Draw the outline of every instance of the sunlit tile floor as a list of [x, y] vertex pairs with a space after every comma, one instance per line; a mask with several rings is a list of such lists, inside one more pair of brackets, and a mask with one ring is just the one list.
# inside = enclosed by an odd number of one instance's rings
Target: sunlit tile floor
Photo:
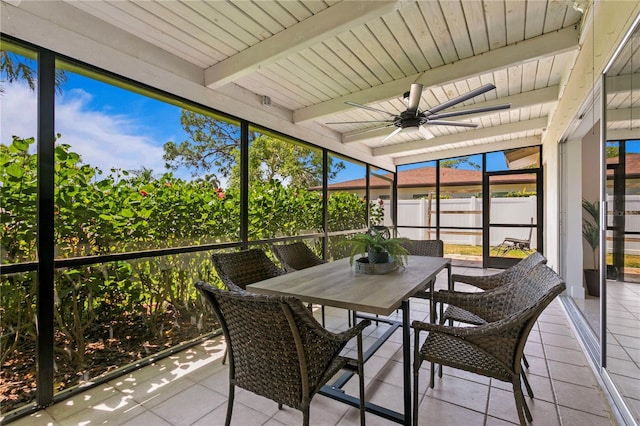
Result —
[[[225, 346], [222, 337], [208, 341], [151, 365], [92, 389], [34, 414], [15, 421], [12, 425], [90, 425], [103, 424], [126, 425], [224, 425], [228, 388], [228, 369], [221, 361]], [[544, 312], [531, 332], [525, 350], [530, 366], [527, 373], [536, 399], [526, 397], [536, 425], [611, 425], [616, 421], [570, 326], [559, 301], [555, 300]], [[420, 374], [419, 423], [445, 425], [497, 425], [518, 423], [511, 385], [447, 367], [441, 380], [437, 378], [434, 390], [428, 388], [429, 366], [424, 362]], [[401, 334], [397, 331], [365, 365], [366, 400], [400, 411], [403, 407]], [[286, 407], [279, 411], [276, 403], [243, 390], [237, 389], [232, 420], [233, 425], [300, 425], [302, 420], [301, 412]], [[317, 394], [311, 403], [311, 425], [359, 425], [358, 410]], [[346, 311], [326, 308], [326, 327], [333, 330], [344, 330], [347, 326]], [[426, 320], [429, 306], [422, 300], [411, 300], [411, 318]], [[370, 345], [386, 326], [381, 325], [367, 327], [365, 345]], [[394, 424], [380, 417], [367, 413], [366, 420], [369, 425]], [[453, 272], [475, 274], [484, 273], [479, 269], [458, 268]], [[349, 392], [357, 396], [355, 378], [344, 387]], [[438, 276], [438, 287], [446, 287], [446, 273]]]

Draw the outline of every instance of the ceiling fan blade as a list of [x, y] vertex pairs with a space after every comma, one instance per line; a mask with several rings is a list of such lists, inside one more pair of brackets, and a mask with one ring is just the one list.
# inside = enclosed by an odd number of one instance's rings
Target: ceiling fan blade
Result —
[[423, 88], [423, 84], [413, 83], [410, 90], [409, 95], [408, 106], [407, 111], [416, 112], [417, 114], [419, 101], [420, 101]]
[[352, 136], [364, 134], [371, 132], [376, 131], [390, 127], [395, 125], [393, 123], [389, 123], [387, 124], [374, 126], [366, 128], [350, 131], [345, 133], [344, 135]]
[[451, 121], [441, 120], [429, 120], [426, 124], [433, 125], [442, 125], [451, 126], [462, 127], [475, 128], [479, 125], [475, 123], [463, 122]]
[[419, 132], [422, 137], [427, 140], [434, 138], [435, 136], [429, 129], [424, 126], [419, 126]]
[[402, 131], [402, 129], [403, 128], [399, 127], [395, 130], [381, 141], [382, 142], [386, 142], [386, 141]]
[[511, 104], [503, 104], [499, 105], [474, 108], [464, 110], [456, 111], [449, 112], [440, 114], [424, 114], [430, 119], [439, 119], [472, 114], [501, 110], [510, 108]]
[[351, 121], [331, 122], [327, 122], [324, 124], [353, 124], [374, 123], [394, 123], [395, 120], [368, 120], [366, 121]]
[[432, 108], [430, 108], [426, 111], [430, 114], [434, 114], [440, 111], [465, 101], [496, 88], [493, 84], [487, 84], [465, 94]]
[[372, 111], [379, 112], [390, 115], [396, 118], [396, 114], [386, 111], [378, 109], [365, 105], [364, 105], [349, 101], [344, 102], [351, 106], [353, 106], [365, 109]]

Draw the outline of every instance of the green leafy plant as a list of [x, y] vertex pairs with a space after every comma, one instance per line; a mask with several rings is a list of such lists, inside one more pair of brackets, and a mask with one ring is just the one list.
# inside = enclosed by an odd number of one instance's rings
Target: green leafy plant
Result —
[[355, 255], [359, 253], [364, 257], [366, 253], [387, 253], [392, 256], [399, 266], [403, 266], [408, 259], [408, 252], [402, 244], [410, 241], [405, 238], [386, 238], [383, 232], [380, 229], [372, 228], [367, 232], [354, 235], [352, 239], [346, 240], [343, 243], [351, 246], [350, 257], [350, 263], [353, 264], [353, 259]]
[[582, 204], [583, 210], [587, 212], [589, 216], [582, 219], [582, 233], [583, 237], [587, 242], [591, 248], [593, 253], [593, 269], [597, 269], [597, 250], [599, 243], [599, 211], [597, 202], [593, 202], [593, 203], [583, 199]]

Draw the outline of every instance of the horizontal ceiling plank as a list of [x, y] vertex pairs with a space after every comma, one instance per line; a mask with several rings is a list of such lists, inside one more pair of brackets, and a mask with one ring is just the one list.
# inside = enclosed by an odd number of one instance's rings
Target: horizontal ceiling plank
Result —
[[637, 139], [638, 135], [638, 128], [632, 129], [625, 129], [607, 130], [607, 140], [622, 140]]
[[[446, 112], [453, 112], [470, 108], [479, 108], [493, 106], [507, 103], [511, 104], [511, 110], [514, 110], [557, 101], [559, 86], [553, 86], [545, 88], [509, 96], [479, 103], [469, 106], [447, 109]], [[343, 143], [360, 142], [375, 139], [381, 139], [387, 136], [391, 130], [385, 128], [366, 132], [357, 132], [353, 134], [347, 134], [343, 135]], [[464, 121], [470, 117], [481, 117], [496, 114], [496, 111], [476, 114], [461, 117], [460, 120]], [[452, 122], [457, 120], [455, 118], [451, 118]]]
[[294, 122], [301, 122], [315, 119], [351, 108], [344, 102], [349, 101], [364, 104], [378, 102], [396, 97], [408, 90], [410, 84], [415, 82], [423, 84], [426, 88], [446, 84], [487, 73], [519, 64], [577, 49], [579, 32], [575, 27], [570, 27], [527, 40], [453, 63], [388, 83], [373, 87], [364, 90], [294, 111]]
[[637, 77], [637, 74], [625, 74], [627, 75], [612, 76], [608, 76], [606, 83], [606, 88], [608, 95], [628, 92], [632, 90], [636, 90], [640, 89], [640, 81]]
[[608, 122], [624, 122], [626, 121], [631, 122], [631, 120], [640, 120], [640, 108], [623, 108], [625, 109], [608, 110], [606, 118]]
[[467, 147], [447, 150], [443, 150], [422, 154], [398, 157], [394, 158], [394, 162], [396, 166], [456, 157], [467, 156], [488, 152], [492, 152], [538, 145], [542, 144], [540, 135], [530, 137], [507, 140], [486, 144], [473, 145]]
[[337, 4], [305, 20], [286, 29], [263, 41], [205, 70], [205, 84], [210, 88], [214, 89], [231, 82], [258, 69], [272, 64], [292, 54], [317, 44], [346, 31], [351, 27], [361, 25], [374, 18], [397, 9], [400, 4], [396, 1], [362, 2], [345, 1]]
[[540, 117], [540, 118], [524, 121], [486, 128], [457, 133], [428, 140], [420, 140], [380, 147], [373, 149], [373, 156], [392, 155], [406, 152], [407, 156], [412, 151], [424, 149], [426, 145], [433, 147], [449, 144], [457, 143], [485, 138], [504, 136], [513, 133], [544, 129], [547, 125], [548, 117]]

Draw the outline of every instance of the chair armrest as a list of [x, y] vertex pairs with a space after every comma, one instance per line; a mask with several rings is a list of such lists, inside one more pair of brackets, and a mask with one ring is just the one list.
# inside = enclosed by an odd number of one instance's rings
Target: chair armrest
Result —
[[328, 330], [323, 327], [304, 306], [300, 300], [292, 297], [286, 297], [291, 301], [289, 305], [298, 315], [299, 319], [303, 321], [310, 328], [312, 332], [319, 336], [320, 338], [335, 342], [344, 342], [349, 340], [361, 333], [371, 323], [370, 320], [364, 320], [349, 329], [339, 333], [335, 333]]
[[477, 326], [465, 327], [450, 326], [438, 324], [433, 324], [415, 320], [412, 322], [412, 326], [417, 333], [424, 331], [444, 334], [467, 339], [475, 337], [484, 337], [505, 334], [508, 330], [519, 328], [522, 322], [526, 320], [530, 316], [531, 312], [527, 309], [511, 316], [497, 321]]
[[507, 313], [502, 311], [501, 307], [511, 306], [509, 302], [512, 297], [511, 286], [504, 286], [485, 292], [474, 292], [472, 293], [446, 290], [441, 290], [433, 294], [433, 301], [437, 303], [452, 305], [470, 312], [486, 320], [491, 321], [504, 317]]
[[484, 290], [487, 290], [499, 287], [505, 284], [507, 281], [508, 276], [504, 276], [504, 271], [493, 275], [481, 276], [477, 276], [456, 274], [452, 274], [451, 279], [452, 283], [458, 282], [468, 284]]
[[365, 328], [371, 324], [371, 320], [365, 319], [367, 320], [363, 320], [353, 327], [349, 329], [339, 333], [332, 333], [337, 339], [342, 341], [351, 339], [359, 334], [361, 334]]

